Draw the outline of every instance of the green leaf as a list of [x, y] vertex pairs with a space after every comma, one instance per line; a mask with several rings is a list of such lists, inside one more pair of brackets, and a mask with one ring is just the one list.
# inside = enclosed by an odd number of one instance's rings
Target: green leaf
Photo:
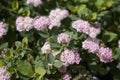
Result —
[[108, 8], [112, 6], [114, 2], [112, 1], [114, 0], [108, 0], [106, 3], [106, 5]]
[[113, 76], [114, 79], [112, 80], [120, 80], [120, 74], [117, 74]]
[[16, 41], [15, 44], [16, 47], [19, 48], [23, 45], [22, 44], [20, 41]]
[[49, 63], [53, 63], [55, 59], [55, 58], [52, 54], [48, 54], [48, 59]]
[[80, 5], [77, 11], [77, 14], [80, 15], [83, 13], [84, 13], [85, 8], [86, 10], [86, 6], [87, 5], [83, 4], [81, 5]]
[[39, 67], [43, 67], [44, 66], [43, 62], [39, 60], [40, 61], [35, 61], [35, 68]]
[[26, 37], [24, 37], [22, 41], [23, 48], [24, 47], [28, 45], [28, 38]]
[[103, 11], [99, 13], [98, 16], [100, 17], [104, 16], [110, 12], [108, 11]]
[[1, 59], [0, 62], [0, 67], [4, 66], [4, 63]]
[[70, 20], [75, 20], [80, 19], [75, 15], [71, 14], [68, 16], [72, 19]]
[[17, 10], [19, 7], [19, 2], [17, 0], [13, 0], [12, 3], [12, 8], [13, 10]]
[[88, 8], [87, 7], [85, 4], [83, 4], [79, 6], [77, 11], [77, 15], [82, 18], [89, 19], [90, 19], [90, 14], [93, 12]]
[[89, 0], [77, 0], [81, 3], [85, 3], [89, 2]]
[[24, 12], [24, 8], [20, 8], [18, 11], [18, 14], [20, 14]]
[[91, 20], [96, 20], [97, 16], [97, 13], [95, 12], [91, 14], [92, 18], [91, 16]]
[[1, 50], [8, 47], [8, 42], [4, 43], [1, 45], [0, 46], [0, 50]]
[[47, 34], [43, 32], [39, 32], [38, 34], [42, 37], [44, 38], [48, 38], [50, 36], [48, 35]]
[[77, 9], [77, 7], [76, 6], [68, 5], [67, 4], [68, 9], [73, 13], [76, 13]]
[[17, 66], [18, 71], [22, 74], [26, 76], [32, 77], [33, 75], [33, 71], [32, 66], [28, 61], [24, 61], [20, 60], [22, 61], [18, 61]]
[[104, 3], [104, 0], [96, 0], [95, 4], [98, 9], [100, 9]]
[[115, 51], [114, 55], [113, 53], [113, 58], [116, 59], [118, 59], [119, 58], [120, 60], [120, 48], [116, 48]]
[[39, 78], [40, 79], [46, 74], [46, 70], [42, 67], [37, 67], [36, 69], [35, 67], [35, 72], [39, 74], [40, 75]]
[[24, 16], [29, 16], [30, 14], [30, 10], [26, 10], [21, 14]]
[[114, 40], [117, 36], [117, 34], [115, 33], [106, 31], [103, 36], [102, 39], [102, 40], [106, 42], [110, 42]]
[[96, 75], [97, 75], [97, 66], [96, 62], [93, 62], [89, 64], [89, 67], [92, 73]]
[[74, 80], [80, 80], [82, 78], [82, 74], [80, 72], [79, 75], [75, 76], [76, 77], [72, 79]]
[[60, 48], [61, 47], [59, 43], [53, 43], [51, 44], [53, 48]]
[[71, 32], [67, 32], [67, 31], [65, 32], [73, 38], [73, 39], [77, 40], [78, 38], [78, 37], [77, 33]]
[[54, 67], [59, 68], [63, 65], [63, 62], [56, 60], [58, 61], [55, 61], [54, 65], [53, 63]]

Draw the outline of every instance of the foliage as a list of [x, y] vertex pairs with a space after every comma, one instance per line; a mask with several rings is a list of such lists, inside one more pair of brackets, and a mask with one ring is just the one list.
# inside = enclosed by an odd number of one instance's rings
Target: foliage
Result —
[[[8, 70], [12, 75], [10, 79], [11, 80], [44, 80], [47, 78], [51, 80], [62, 80], [61, 75], [62, 77], [63, 73], [61, 73], [59, 69], [63, 66], [63, 62], [60, 60], [60, 56], [64, 49], [69, 48], [77, 48], [80, 55], [82, 59], [79, 64], [73, 64], [67, 67], [67, 72], [69, 72], [72, 76], [73, 80], [91, 80], [93, 76], [97, 77], [101, 80], [119, 80], [120, 78], [120, 72], [117, 67], [117, 66], [120, 61], [120, 48], [118, 48], [118, 41], [120, 38], [120, 4], [119, 6], [120, 2], [119, 0], [42, 0], [42, 4], [36, 7], [35, 8], [32, 4], [28, 4], [27, 5], [26, 0], [0, 0], [0, 7], [1, 5], [0, 12], [0, 21], [3, 21], [8, 24], [7, 30], [7, 34], [1, 38], [0, 39], [0, 52], [1, 50], [0, 59], [0, 66], [6, 65], [8, 66]], [[102, 45], [109, 46], [112, 50], [112, 62], [108, 63], [105, 63], [101, 62], [97, 56], [82, 48], [82, 42], [89, 36], [85, 34], [77, 32], [75, 29], [73, 29], [71, 25], [73, 21], [77, 20], [81, 19], [89, 21], [92, 24], [97, 21], [97, 22], [101, 23], [101, 32], [97, 37]], [[59, 27], [55, 27], [51, 30], [47, 28], [40, 30], [32, 29], [28, 31], [24, 31], [20, 32], [16, 30], [16, 25], [15, 20], [16, 22], [17, 17], [21, 16], [26, 17], [24, 16], [29, 16], [33, 18], [37, 16], [49, 16], [50, 11], [57, 8], [69, 10], [69, 16], [63, 20], [61, 22], [61, 26]], [[57, 42], [57, 35], [63, 32], [66, 33], [70, 35], [72, 39], [70, 43], [61, 44]], [[51, 51], [46, 54], [42, 53], [41, 49], [46, 41], [47, 42], [52, 46], [52, 50], [56, 51], [58, 55], [54, 56]], [[4, 49], [7, 49], [3, 57], [3, 53]]]

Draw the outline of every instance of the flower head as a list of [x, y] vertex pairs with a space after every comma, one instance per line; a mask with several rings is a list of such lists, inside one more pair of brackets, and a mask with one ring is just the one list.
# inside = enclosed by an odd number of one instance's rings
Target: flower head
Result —
[[90, 30], [89, 34], [88, 35], [92, 38], [96, 38], [97, 35], [100, 34], [101, 31], [100, 28], [91, 27]]
[[62, 76], [62, 80], [71, 80], [72, 78], [71, 74], [70, 73], [66, 73]]
[[18, 17], [16, 20], [16, 25], [17, 29], [16, 27], [17, 31], [21, 32], [22, 31], [28, 31], [33, 28], [33, 19], [29, 17]]
[[45, 43], [41, 49], [42, 53], [49, 53], [51, 50], [51, 45], [47, 42], [45, 42]]
[[6, 74], [6, 70], [7, 68], [8, 67], [4, 66], [0, 68], [0, 80], [10, 80], [8, 79], [12, 76], [11, 75], [8, 71]]
[[77, 20], [72, 23], [72, 27], [78, 31], [76, 32], [82, 32], [88, 34], [90, 29], [90, 25], [91, 26], [89, 22], [84, 20], [78, 19], [80, 20]]
[[49, 26], [49, 29], [51, 29], [55, 26], [56, 26], [60, 27], [61, 23], [61, 19], [62, 20], [67, 17], [69, 13], [68, 12], [67, 10], [63, 10], [58, 8], [56, 9], [51, 11], [49, 15], [49, 16], [51, 23]]
[[101, 62], [107, 63], [112, 61], [112, 50], [111, 49], [107, 47], [108, 48], [101, 47], [98, 52], [98, 54], [97, 54], [100, 59]]
[[42, 17], [37, 17], [34, 19], [34, 23], [33, 24], [35, 29], [39, 30], [42, 29], [46, 28], [49, 24], [50, 26], [50, 19], [45, 16], [40, 16]]
[[68, 49], [65, 49], [62, 53], [60, 57], [61, 57], [61, 61], [62, 61], [67, 65], [77, 63], [75, 64], [79, 64], [79, 63], [81, 60], [80, 56], [77, 50], [75, 49], [70, 49], [72, 50]]
[[71, 40], [71, 38], [68, 34], [64, 33], [60, 33], [57, 38], [58, 43], [69, 43]]
[[40, 0], [27, 0], [27, 4], [31, 4], [35, 7], [36, 7], [42, 4], [42, 1]]
[[4, 35], [6, 35], [7, 31], [6, 29], [7, 25], [6, 23], [2, 22], [0, 22], [0, 38]]
[[[96, 38], [96, 36], [100, 33], [100, 24], [98, 22], [95, 22], [93, 26], [88, 21], [82, 20], [81, 19], [77, 20], [72, 23], [72, 27], [77, 30], [77, 32], [82, 32], [82, 33], [88, 34], [90, 38], [91, 37], [91, 38]], [[94, 27], [93, 27], [94, 26]]]
[[96, 53], [98, 51], [99, 47], [99, 40], [95, 38], [87, 38], [86, 40], [82, 42], [82, 47], [85, 49], [89, 50], [89, 52]]

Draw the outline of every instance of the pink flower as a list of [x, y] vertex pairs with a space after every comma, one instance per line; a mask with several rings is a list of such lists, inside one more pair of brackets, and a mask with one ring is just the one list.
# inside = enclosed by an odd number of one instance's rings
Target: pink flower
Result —
[[89, 34], [88, 35], [92, 38], [96, 38], [97, 35], [100, 34], [101, 31], [100, 28], [91, 27], [90, 30]]
[[6, 23], [2, 22], [0, 22], [0, 38], [4, 35], [6, 35], [7, 31], [6, 29], [7, 25]]
[[108, 48], [101, 47], [98, 52], [98, 54], [97, 54], [100, 59], [101, 62], [107, 63], [112, 61], [112, 50]]
[[47, 42], [45, 42], [45, 43], [41, 49], [42, 53], [47, 53], [51, 52], [51, 45]]
[[85, 49], [89, 50], [89, 52], [96, 53], [99, 49], [99, 40], [95, 38], [88, 38], [83, 42], [82, 43], [82, 47]]
[[92, 38], [96, 38], [97, 35], [100, 34], [100, 24], [97, 22], [94, 23], [94, 27], [92, 27], [90, 23], [87, 21], [79, 19], [80, 20], [77, 20], [72, 23], [72, 27], [78, 31], [76, 32], [81, 32], [87, 34]]
[[80, 19], [78, 20], [77, 20], [73, 22], [72, 23], [72, 27], [78, 31], [76, 32], [82, 32], [88, 34], [90, 30], [90, 26], [91, 26], [89, 22], [87, 21], [85, 21]]
[[61, 57], [61, 61], [63, 61], [64, 62], [66, 66], [70, 64], [75, 64], [73, 63], [79, 64], [79, 63], [81, 60], [80, 56], [77, 50], [75, 49], [70, 49], [72, 50], [66, 49], [62, 52], [62, 53], [60, 57]]
[[28, 31], [33, 28], [33, 19], [29, 17], [18, 17], [16, 20], [16, 27], [19, 32], [24, 31]]
[[7, 67], [6, 66], [2, 66], [4, 67], [0, 68], [0, 80], [10, 80], [8, 79], [12, 76], [11, 75], [8, 71], [6, 74], [6, 72]]
[[40, 0], [27, 0], [27, 4], [31, 4], [35, 7], [36, 7], [42, 4], [42, 1]]
[[56, 26], [60, 27], [61, 23], [61, 19], [62, 20], [68, 16], [69, 14], [67, 10], [62, 10], [58, 8], [56, 9], [51, 11], [49, 15], [49, 16], [51, 23], [49, 26], [49, 29], [51, 29], [55, 26]]
[[42, 17], [36, 17], [34, 20], [34, 24], [33, 24], [35, 29], [39, 30], [42, 29], [46, 28], [49, 24], [50, 26], [50, 19], [45, 16], [40, 16]]
[[91, 27], [90, 30], [89, 34], [88, 35], [93, 38], [96, 38], [97, 35], [100, 34], [101, 30], [100, 26], [102, 25], [98, 22], [96, 22], [92, 25], [95, 27]]
[[65, 73], [62, 78], [62, 80], [71, 80], [72, 78], [71, 74], [69, 73]]
[[60, 33], [57, 38], [58, 43], [69, 43], [71, 40], [71, 38], [68, 34], [64, 33]]

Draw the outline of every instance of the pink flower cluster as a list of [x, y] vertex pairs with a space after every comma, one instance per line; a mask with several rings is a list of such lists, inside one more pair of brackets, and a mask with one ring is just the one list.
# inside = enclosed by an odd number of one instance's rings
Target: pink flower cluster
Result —
[[98, 54], [97, 54], [100, 59], [101, 62], [107, 63], [112, 61], [112, 50], [108, 48], [101, 47], [98, 52]]
[[27, 0], [27, 4], [31, 4], [35, 7], [36, 7], [42, 4], [42, 1], [40, 0]]
[[62, 76], [62, 80], [71, 80], [72, 78], [71, 74], [67, 73], [66, 73]]
[[28, 31], [33, 28], [33, 19], [29, 17], [21, 17], [21, 16], [17, 18], [16, 23], [16, 27], [19, 32], [24, 31]]
[[39, 16], [35, 17], [34, 19], [29, 17], [18, 17], [16, 20], [16, 25], [17, 31], [21, 32], [22, 31], [28, 31], [34, 27], [36, 30], [40, 30], [46, 28], [49, 24], [50, 26], [50, 19], [45, 16], [37, 17]]
[[100, 28], [90, 27], [89, 34], [88, 35], [93, 38], [96, 38], [97, 35], [100, 34], [101, 30], [100, 32]]
[[45, 43], [41, 49], [42, 53], [46, 53], [46, 54], [50, 52], [51, 52], [51, 45], [47, 42], [45, 42]]
[[67, 67], [69, 64], [75, 64], [73, 63], [79, 64], [79, 63], [81, 60], [80, 56], [77, 50], [75, 49], [70, 49], [72, 50], [68, 49], [65, 49], [62, 53], [60, 57], [61, 57], [61, 61], [63, 61]]
[[60, 26], [61, 24], [61, 20], [67, 17], [68, 15], [68, 11], [66, 10], [62, 10], [57, 8], [57, 9], [51, 11], [49, 17], [43, 16], [38, 17], [40, 16], [38, 16], [33, 19], [34, 18], [27, 17], [23, 17], [21, 16], [16, 19], [16, 27], [17, 31], [21, 32], [24, 31], [28, 31], [34, 27], [35, 29], [40, 30], [48, 27], [49, 25], [49, 29], [51, 29], [55, 26]]
[[82, 32], [88, 34], [89, 33], [89, 29], [91, 25], [90, 25], [88, 21], [86, 21], [79, 19], [81, 20], [77, 20], [72, 23], [72, 27], [78, 31], [76, 32]]
[[0, 68], [0, 80], [10, 80], [8, 79], [12, 76], [11, 75], [8, 71], [6, 74], [6, 72], [7, 67], [6, 66], [2, 66], [4, 67]]
[[68, 34], [64, 33], [60, 33], [57, 38], [58, 43], [69, 43], [71, 40], [71, 38]]
[[7, 24], [3, 22], [0, 22], [0, 38], [4, 35], [6, 35], [7, 31], [6, 30]]
[[46, 28], [49, 24], [50, 26], [50, 19], [45, 16], [40, 16], [42, 17], [37, 17], [34, 19], [34, 23], [33, 24], [34, 28], [38, 30]]
[[82, 42], [82, 46], [83, 48], [88, 50], [89, 52], [96, 53], [98, 51], [99, 47], [99, 40], [95, 38], [87, 38], [86, 40]]
[[101, 47], [100, 48], [98, 39], [94, 38], [87, 38], [86, 40], [82, 42], [82, 46], [83, 48], [88, 50], [90, 52], [95, 54], [99, 57], [101, 62], [107, 63], [112, 61], [112, 50], [107, 47], [108, 48]]
[[100, 32], [100, 24], [97, 22], [94, 23], [94, 27], [87, 21], [79, 19], [80, 20], [77, 20], [72, 23], [72, 27], [78, 31], [76, 32], [82, 32], [89, 35], [90, 37], [95, 38]]
[[56, 9], [51, 11], [49, 15], [49, 16], [51, 23], [49, 26], [49, 29], [51, 29], [55, 26], [56, 26], [60, 27], [61, 23], [61, 20], [67, 17], [69, 14], [67, 10], [62, 10], [58, 8]]

